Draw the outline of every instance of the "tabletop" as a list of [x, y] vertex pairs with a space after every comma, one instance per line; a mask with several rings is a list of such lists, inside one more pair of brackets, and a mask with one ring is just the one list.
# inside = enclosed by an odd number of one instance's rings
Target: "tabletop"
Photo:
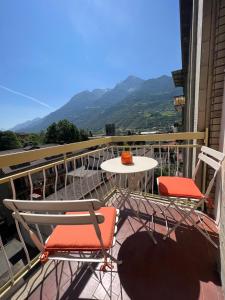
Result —
[[121, 157], [114, 158], [103, 162], [101, 165], [101, 169], [108, 172], [113, 173], [125, 174], [143, 172], [150, 170], [154, 168], [158, 165], [158, 162], [154, 159], [148, 157], [138, 156], [133, 156], [133, 164], [131, 165], [126, 165], [122, 164], [121, 159]]

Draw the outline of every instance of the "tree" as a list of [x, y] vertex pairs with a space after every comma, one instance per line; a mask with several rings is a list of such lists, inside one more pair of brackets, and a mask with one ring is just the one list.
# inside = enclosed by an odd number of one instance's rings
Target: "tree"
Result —
[[48, 143], [57, 143], [58, 137], [57, 129], [57, 125], [55, 122], [51, 124], [47, 129], [45, 137], [45, 142]]
[[0, 131], [0, 149], [1, 151], [5, 150], [9, 150], [14, 149], [21, 147], [21, 144], [18, 138], [14, 132], [10, 131]]
[[27, 138], [24, 140], [23, 141], [23, 146], [33, 146], [35, 147], [43, 143], [43, 140], [40, 134], [34, 133], [30, 134], [29, 134]]
[[72, 123], [65, 119], [58, 122], [57, 126], [58, 142], [61, 143], [67, 143], [78, 142], [80, 139], [79, 135], [79, 131], [76, 126]]
[[48, 127], [47, 130], [45, 138], [45, 142], [48, 143], [69, 143], [76, 142], [80, 141], [80, 135], [79, 131], [76, 126], [72, 123], [65, 119], [63, 120], [61, 120], [57, 123], [55, 123], [55, 122]]
[[84, 141], [88, 140], [88, 132], [86, 130], [82, 129], [81, 128], [79, 133], [80, 137], [80, 141]]

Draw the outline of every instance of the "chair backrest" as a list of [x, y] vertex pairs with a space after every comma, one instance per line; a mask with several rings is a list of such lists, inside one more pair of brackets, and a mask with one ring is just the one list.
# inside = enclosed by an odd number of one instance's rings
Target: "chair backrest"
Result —
[[[73, 200], [57, 201], [23, 200], [19, 200], [5, 199], [3, 201], [6, 207], [13, 211], [13, 217], [19, 221], [21, 221], [21, 217], [27, 223], [32, 224], [52, 224], [57, 225], [61, 224], [70, 225], [93, 224], [93, 220], [92, 213], [101, 208], [101, 202], [95, 199], [85, 200]], [[96, 217], [98, 223], [104, 222], [104, 216], [99, 213], [93, 213]], [[74, 212], [74, 214], [61, 214], [65, 212]], [[79, 214], [76, 213], [79, 212]]]
[[222, 163], [225, 158], [225, 154], [221, 152], [215, 150], [205, 146], [203, 146], [202, 145], [200, 154], [198, 156], [198, 161], [192, 178], [195, 179], [197, 173], [201, 162], [205, 163], [213, 169], [214, 169], [214, 173], [212, 178], [209, 182], [209, 184], [207, 188], [205, 194], [207, 198], [212, 188], [217, 174], [220, 169], [221, 169]]

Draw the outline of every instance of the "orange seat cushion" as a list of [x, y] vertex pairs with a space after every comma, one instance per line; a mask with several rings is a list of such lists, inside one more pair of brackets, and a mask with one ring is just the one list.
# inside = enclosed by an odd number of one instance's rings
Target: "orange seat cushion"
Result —
[[[93, 224], [89, 224], [87, 225], [57, 225], [53, 231], [45, 245], [45, 251], [50, 252], [61, 251], [92, 250], [97, 250], [101, 249], [100, 243], [95, 231]], [[103, 215], [105, 219], [103, 223], [99, 224], [100, 229], [102, 237], [103, 243], [105, 249], [109, 249], [112, 245], [115, 226], [116, 216], [116, 209], [113, 207], [103, 207], [97, 211]], [[67, 214], [75, 214], [71, 212]]]
[[167, 196], [182, 197], [189, 198], [200, 199], [204, 196], [203, 195], [192, 179], [188, 178], [181, 177], [163, 176], [159, 176], [158, 179], [159, 191], [160, 195]]

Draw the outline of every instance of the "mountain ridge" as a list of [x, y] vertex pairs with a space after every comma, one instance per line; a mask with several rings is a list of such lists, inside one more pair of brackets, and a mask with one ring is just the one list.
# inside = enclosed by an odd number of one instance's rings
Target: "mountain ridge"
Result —
[[[167, 119], [171, 124], [178, 115], [174, 110], [172, 103], [172, 97], [180, 93], [180, 90], [175, 88], [171, 76], [163, 75], [157, 78], [149, 79], [145, 80], [135, 76], [131, 75], [124, 80], [119, 82], [112, 89], [95, 89], [91, 91], [87, 90], [78, 93], [62, 106], [60, 108], [44, 117], [29, 121], [19, 124], [12, 128], [13, 131], [36, 132], [46, 129], [51, 123], [59, 121], [61, 119], [67, 119], [75, 124], [80, 128], [92, 130], [99, 130], [104, 128], [105, 123], [116, 123], [116, 126], [129, 127], [129, 122], [134, 125], [130, 127], [144, 127], [140, 117], [141, 116], [146, 119], [144, 115], [151, 119], [151, 111], [155, 113], [159, 110], [158, 113], [168, 111], [172, 117]], [[145, 121], [145, 126], [155, 123]], [[151, 105], [152, 103], [157, 103], [153, 108]], [[124, 113], [120, 110], [124, 109]], [[124, 122], [125, 119], [129, 121]]]

